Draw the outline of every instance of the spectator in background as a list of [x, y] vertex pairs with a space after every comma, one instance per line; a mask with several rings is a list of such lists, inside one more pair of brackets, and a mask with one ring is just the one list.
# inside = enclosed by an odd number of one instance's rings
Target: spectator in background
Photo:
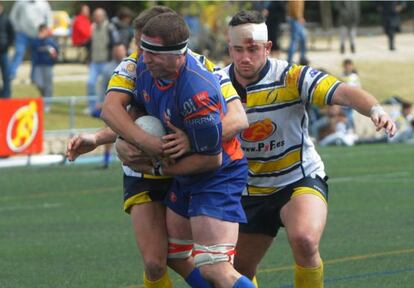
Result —
[[395, 33], [400, 31], [400, 12], [405, 8], [405, 3], [401, 1], [378, 1], [378, 8], [381, 14], [382, 18], [382, 22], [385, 34], [387, 35], [389, 48], [392, 51], [396, 49], [395, 44]]
[[118, 12], [116, 17], [112, 18], [111, 21], [114, 27], [114, 33], [113, 37], [115, 42], [123, 44], [126, 48], [129, 53], [129, 48], [132, 40], [134, 36], [134, 32], [131, 25], [133, 18], [133, 12], [127, 7], [121, 7]]
[[[356, 69], [352, 60], [350, 59], [345, 59], [342, 64], [343, 68], [343, 73], [341, 76], [341, 80], [351, 86], [361, 88], [361, 85], [358, 73]], [[347, 119], [347, 128], [349, 129], [353, 129], [354, 127], [353, 114], [353, 109], [350, 107], [344, 107], [346, 106], [342, 107], [342, 112], [346, 115]]]
[[360, 5], [359, 1], [337, 1], [339, 2], [334, 2], [337, 6], [339, 14], [340, 38], [340, 50], [341, 54], [345, 54], [345, 43], [347, 36], [350, 43], [350, 49], [352, 53], [355, 53], [355, 41], [357, 30], [357, 26], [359, 22], [360, 12]]
[[73, 21], [72, 26], [72, 34], [71, 38], [72, 40], [72, 44], [76, 47], [82, 47], [86, 48], [87, 53], [86, 60], [89, 57], [90, 41], [92, 33], [92, 24], [90, 20], [90, 7], [86, 4], [81, 4], [79, 11], [76, 15]]
[[38, 29], [41, 24], [46, 24], [47, 27], [52, 27], [52, 12], [49, 3], [45, 0], [35, 0], [29, 1], [19, 0], [13, 6], [10, 15], [10, 19], [16, 32], [15, 37], [15, 53], [11, 62], [9, 72], [9, 78], [14, 80], [19, 66], [23, 60], [26, 50], [32, 43], [33, 39], [38, 36]]
[[0, 91], [0, 98], [10, 98], [11, 94], [10, 84], [8, 60], [8, 49], [12, 44], [14, 40], [14, 31], [11, 23], [9, 19], [7, 14], [4, 12], [4, 8], [2, 3], [0, 1], [0, 66], [0, 70], [2, 77], [2, 85]]
[[414, 136], [414, 123], [413, 104], [408, 102], [403, 102], [401, 105], [401, 112], [395, 120], [396, 125], [398, 129], [396, 135], [392, 138], [387, 141], [393, 143], [414, 143], [413, 134]]
[[353, 146], [358, 138], [356, 134], [354, 133], [352, 129], [349, 129], [348, 119], [339, 105], [328, 106], [327, 110], [328, 128], [327, 135], [318, 144], [322, 146], [333, 145], [338, 145]]
[[127, 55], [127, 51], [125, 46], [120, 43], [116, 43], [112, 48], [112, 57], [111, 61], [106, 64], [102, 70], [101, 77], [99, 82], [100, 86], [98, 90], [99, 92], [99, 98], [95, 108], [92, 114], [93, 117], [99, 118], [100, 116], [102, 105], [106, 94], [107, 88], [109, 81], [114, 73], [115, 68], [116, 68]]
[[273, 44], [271, 49], [272, 53], [272, 56], [277, 58], [280, 56], [281, 50], [280, 38], [282, 37], [281, 24], [285, 21], [286, 15], [286, 5], [285, 1], [267, 1], [266, 9], [267, 11], [266, 20], [266, 24], [268, 28], [268, 38]]
[[291, 39], [288, 51], [288, 57], [287, 61], [292, 64], [293, 57], [296, 51], [297, 47], [297, 42], [299, 42], [300, 48], [300, 56], [299, 65], [308, 65], [309, 63], [306, 57], [306, 36], [304, 12], [305, 2], [304, 0], [288, 0], [288, 21], [290, 25], [290, 31]]
[[[127, 55], [126, 47], [122, 44], [118, 44], [114, 45], [112, 49], [112, 61], [108, 63], [104, 66], [100, 81], [99, 80], [100, 85], [99, 94], [100, 97], [96, 106], [95, 110], [91, 113], [93, 117], [100, 118], [101, 113], [105, 95], [107, 90], [108, 84], [113, 74], [115, 69]], [[113, 144], [109, 143], [104, 145], [103, 168], [108, 168], [110, 161], [111, 151]]]
[[86, 114], [92, 114], [96, 106], [96, 86], [98, 78], [102, 73], [105, 66], [109, 61], [111, 57], [111, 52], [114, 41], [113, 37], [114, 33], [114, 27], [107, 19], [107, 14], [103, 8], [97, 8], [93, 13], [93, 19], [92, 32], [89, 71], [89, 76], [87, 85], [88, 107], [85, 111]]
[[45, 112], [50, 112], [50, 100], [53, 94], [53, 66], [58, 55], [58, 46], [51, 36], [51, 31], [46, 24], [41, 24], [39, 27], [38, 38], [34, 39], [32, 43], [32, 64], [33, 66], [32, 81], [37, 87], [40, 91], [42, 96], [44, 99], [44, 108]]

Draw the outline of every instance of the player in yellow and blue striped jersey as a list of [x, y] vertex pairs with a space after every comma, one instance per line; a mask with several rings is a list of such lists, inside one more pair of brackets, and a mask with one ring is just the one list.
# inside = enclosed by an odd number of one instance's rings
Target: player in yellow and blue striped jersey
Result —
[[[295, 288], [316, 288], [323, 287], [323, 264], [319, 252], [319, 242], [325, 226], [327, 211], [328, 188], [323, 163], [308, 134], [308, 119], [306, 111], [306, 104], [314, 104], [318, 106], [335, 105], [350, 106], [371, 119], [378, 130], [383, 129], [392, 137], [395, 132], [395, 124], [371, 94], [359, 88], [351, 87], [341, 82], [333, 76], [308, 66], [292, 65], [283, 60], [269, 58], [272, 42], [268, 41], [265, 20], [260, 13], [251, 11], [240, 11], [229, 22], [229, 50], [233, 63], [225, 68], [237, 92], [238, 97], [244, 102], [250, 126], [241, 133], [241, 144], [248, 160], [249, 170], [248, 182], [242, 201], [248, 220], [248, 224], [241, 224], [234, 267], [241, 273], [253, 279], [258, 265], [273, 241], [280, 227], [285, 227], [296, 264], [295, 269]], [[228, 102], [235, 100], [229, 96]]]

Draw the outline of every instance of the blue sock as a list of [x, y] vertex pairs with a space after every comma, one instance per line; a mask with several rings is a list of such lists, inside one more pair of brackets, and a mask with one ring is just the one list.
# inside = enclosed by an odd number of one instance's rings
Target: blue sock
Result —
[[194, 268], [190, 274], [186, 277], [185, 281], [193, 288], [212, 288], [212, 287], [202, 276], [199, 269], [198, 268]]
[[110, 162], [111, 151], [110, 150], [106, 150], [105, 152], [104, 150], [104, 156], [103, 163], [104, 161], [103, 165], [106, 167], [108, 167]]
[[237, 279], [237, 280], [234, 284], [232, 288], [255, 288], [255, 286], [247, 277], [243, 276]]

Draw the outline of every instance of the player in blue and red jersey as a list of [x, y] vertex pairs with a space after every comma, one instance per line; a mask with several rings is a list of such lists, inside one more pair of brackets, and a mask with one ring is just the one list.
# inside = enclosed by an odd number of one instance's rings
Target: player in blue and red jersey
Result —
[[[187, 52], [188, 28], [181, 16], [174, 13], [164, 13], [153, 18], [145, 25], [141, 39], [142, 56], [137, 62], [137, 71], [136, 94], [134, 98], [134, 105], [141, 106], [150, 114], [160, 119], [166, 127], [168, 122], [185, 131], [191, 143], [192, 152], [179, 159], [172, 165], [154, 168], [145, 164], [133, 165], [134, 169], [144, 173], [174, 176], [174, 183], [167, 200], [167, 225], [169, 236], [174, 240], [168, 249], [174, 253], [174, 244], [194, 239], [194, 248], [192, 252], [196, 266], [200, 268], [202, 275], [216, 287], [255, 287], [248, 279], [237, 272], [231, 265], [238, 233], [238, 222], [245, 222], [244, 212], [240, 204], [240, 197], [246, 183], [247, 172], [246, 161], [237, 138], [222, 142], [221, 119], [226, 112], [226, 106], [217, 77], [207, 71], [193, 55]], [[129, 142], [134, 143], [150, 156], [161, 160], [162, 154], [157, 152], [157, 147], [161, 147], [160, 140], [147, 134], [135, 126], [133, 132], [125, 136]], [[191, 255], [183, 253], [179, 256], [184, 261]]]

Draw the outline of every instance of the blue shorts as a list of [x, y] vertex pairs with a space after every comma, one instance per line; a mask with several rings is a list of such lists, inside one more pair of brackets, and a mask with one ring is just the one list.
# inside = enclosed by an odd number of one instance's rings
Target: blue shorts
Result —
[[247, 162], [245, 158], [235, 161], [230, 165], [219, 170], [211, 177], [196, 182], [191, 185], [187, 185], [175, 179], [165, 200], [166, 205], [174, 212], [184, 217], [189, 218], [202, 215], [207, 216], [225, 221], [245, 223], [246, 217], [241, 202], [241, 195], [246, 185], [247, 179]]

